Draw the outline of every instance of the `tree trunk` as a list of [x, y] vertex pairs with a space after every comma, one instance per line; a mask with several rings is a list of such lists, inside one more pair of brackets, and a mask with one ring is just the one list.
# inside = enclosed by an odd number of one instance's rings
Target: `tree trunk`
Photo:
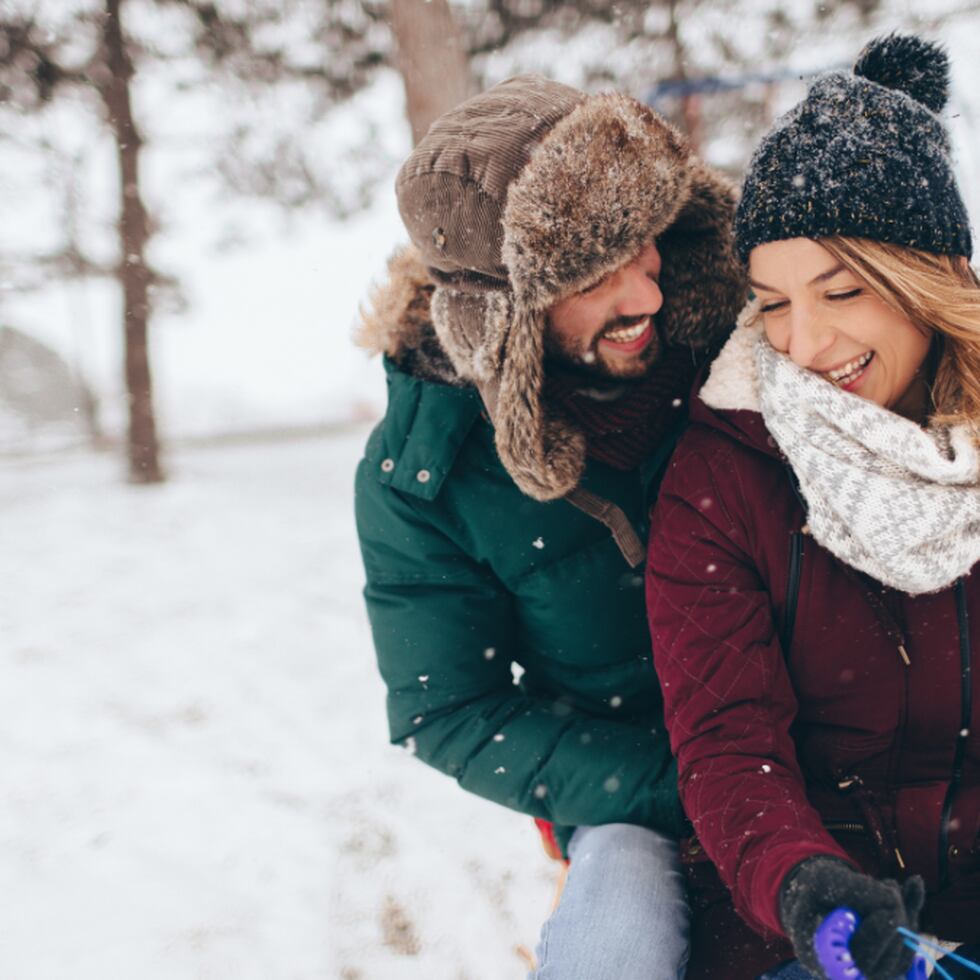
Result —
[[[688, 93], [681, 96], [681, 114], [683, 126], [693, 151], [700, 156], [702, 150], [703, 132], [700, 95]], [[687, 53], [680, 36], [679, 0], [669, 0], [668, 7], [669, 18], [667, 37], [671, 45], [674, 62], [674, 78], [683, 82], [689, 81], [686, 63]]]
[[413, 143], [418, 143], [435, 119], [467, 98], [473, 92], [467, 53], [461, 31], [453, 18], [447, 0], [391, 0], [391, 21], [397, 47], [397, 63], [403, 78], [406, 93], [407, 113], [412, 131]]
[[149, 313], [149, 273], [145, 258], [149, 229], [146, 210], [140, 196], [139, 159], [141, 140], [132, 116], [130, 85], [134, 72], [120, 21], [121, 0], [105, 0], [103, 31], [104, 61], [108, 76], [98, 85], [116, 141], [120, 172], [120, 209], [118, 231], [121, 255], [117, 275], [123, 290], [125, 352], [125, 376], [129, 405], [128, 450], [129, 479], [137, 483], [155, 483], [163, 480], [153, 406], [147, 332]]

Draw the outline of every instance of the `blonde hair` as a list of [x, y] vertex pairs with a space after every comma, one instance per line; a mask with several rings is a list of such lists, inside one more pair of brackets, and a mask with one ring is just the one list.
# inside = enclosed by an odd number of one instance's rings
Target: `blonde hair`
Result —
[[907, 317], [917, 328], [934, 337], [938, 347], [938, 361], [931, 391], [934, 408], [930, 421], [941, 424], [965, 424], [973, 429], [975, 438], [980, 445], [980, 278], [964, 258], [930, 253], [902, 246], [859, 238], [832, 237], [818, 240], [820, 245], [867, 284], [889, 307]]

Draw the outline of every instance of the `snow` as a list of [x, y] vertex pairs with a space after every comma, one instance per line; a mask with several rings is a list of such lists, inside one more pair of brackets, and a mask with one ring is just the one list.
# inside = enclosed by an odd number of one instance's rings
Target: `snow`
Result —
[[[220, 118], [209, 91], [188, 75], [179, 98], [162, 95], [157, 74], [137, 93], [153, 122], [144, 159], [147, 201], [163, 221], [149, 258], [181, 280], [188, 307], [161, 310], [151, 328], [157, 402], [171, 480], [160, 487], [129, 487], [114, 456], [65, 455], [0, 463], [0, 760], [0, 884], [7, 899], [0, 936], [0, 978], [106, 980], [137, 975], [143, 980], [414, 980], [518, 980], [525, 972], [514, 946], [532, 946], [550, 907], [556, 875], [528, 819], [472, 797], [412, 757], [413, 739], [398, 749], [387, 745], [384, 700], [364, 611], [351, 501], [352, 472], [367, 433], [362, 420], [381, 411], [385, 386], [380, 368], [349, 343], [359, 304], [403, 235], [392, 191], [394, 164], [409, 148], [399, 81], [389, 72], [334, 120], [337, 128], [317, 130], [315, 145], [352, 195], [362, 172], [332, 145], [353, 145], [366, 129], [375, 134], [376, 156], [361, 166], [390, 171], [372, 208], [341, 224], [310, 208], [285, 221], [268, 206], [222, 201], [199, 169]], [[82, 245], [103, 261], [113, 256], [114, 149], [79, 101], [12, 135], [3, 144], [1, 256], [55, 245], [62, 188], [77, 174]], [[0, 319], [52, 344], [99, 392], [108, 431], [123, 426], [118, 293], [104, 280], [20, 293], [5, 273], [0, 278]], [[953, 99], [948, 113], [964, 195], [974, 216], [980, 212], [978, 16], [955, 17], [937, 33], [952, 55]], [[608, 32], [601, 27], [569, 43], [543, 36], [487, 61], [489, 78], [534, 67], [575, 83], [609, 55]], [[785, 60], [801, 71], [852, 59], [871, 27], [795, 41]], [[190, 448], [190, 439], [219, 433], [310, 428], [329, 423], [349, 427], [335, 438]], [[262, 116], [269, 138], [303, 125], [291, 95], [280, 105], [241, 104], [238, 118]], [[689, 45], [699, 45], [721, 20], [721, 36], [753, 31], [720, 8], [690, 27]], [[660, 74], [636, 49], [614, 46], [623, 78]], [[736, 135], [707, 133], [706, 153], [719, 165], [739, 157]], [[895, 0], [881, 16], [883, 30], [908, 22], [915, 6]], [[28, 150], [31, 137], [55, 143], [62, 156], [41, 166]], [[778, 89], [772, 111], [782, 111], [804, 94], [802, 83]]]
[[71, 456], [5, 465], [0, 481], [0, 582], [0, 758], [0, 881], [7, 899], [0, 939], [0, 976], [20, 980], [107, 980], [131, 975], [150, 980], [341, 978], [345, 980], [502, 980], [525, 975], [515, 945], [533, 946], [553, 895], [557, 866], [544, 857], [530, 819], [473, 797], [387, 740], [383, 695], [360, 593], [362, 581], [352, 517], [352, 473], [367, 434], [363, 426], [335, 438], [188, 450], [171, 456], [171, 482], [157, 487], [127, 486], [113, 456]]

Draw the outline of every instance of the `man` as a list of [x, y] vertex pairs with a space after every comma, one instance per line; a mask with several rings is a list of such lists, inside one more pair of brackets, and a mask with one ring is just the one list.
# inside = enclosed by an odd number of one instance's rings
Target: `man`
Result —
[[727, 334], [744, 298], [744, 283], [728, 245], [733, 199], [729, 185], [692, 156], [682, 136], [642, 104], [621, 95], [589, 96], [537, 76], [506, 81], [439, 118], [403, 166], [397, 180], [398, 206], [414, 247], [395, 257], [360, 340], [386, 354], [390, 406], [372, 436], [356, 478], [357, 519], [367, 578], [365, 593], [381, 671], [387, 685], [391, 738], [477, 794], [555, 825], [559, 847], [572, 858], [567, 885], [538, 952], [540, 977], [631, 980], [681, 976], [686, 955], [686, 913], [674, 842], [684, 826], [645, 621], [642, 570], [647, 513], [685, 414], [684, 403], [702, 353]]

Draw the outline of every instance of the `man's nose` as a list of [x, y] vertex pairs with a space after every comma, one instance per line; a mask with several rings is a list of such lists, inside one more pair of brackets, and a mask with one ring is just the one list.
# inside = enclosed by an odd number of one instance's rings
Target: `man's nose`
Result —
[[623, 317], [639, 316], [658, 312], [663, 303], [663, 295], [658, 284], [649, 274], [647, 270], [636, 264], [632, 263], [621, 270], [616, 306], [617, 315]]
[[804, 306], [797, 306], [790, 311], [790, 333], [788, 353], [792, 360], [801, 367], [811, 369], [823, 353], [832, 346], [836, 337], [836, 333], [831, 324], [822, 316]]

